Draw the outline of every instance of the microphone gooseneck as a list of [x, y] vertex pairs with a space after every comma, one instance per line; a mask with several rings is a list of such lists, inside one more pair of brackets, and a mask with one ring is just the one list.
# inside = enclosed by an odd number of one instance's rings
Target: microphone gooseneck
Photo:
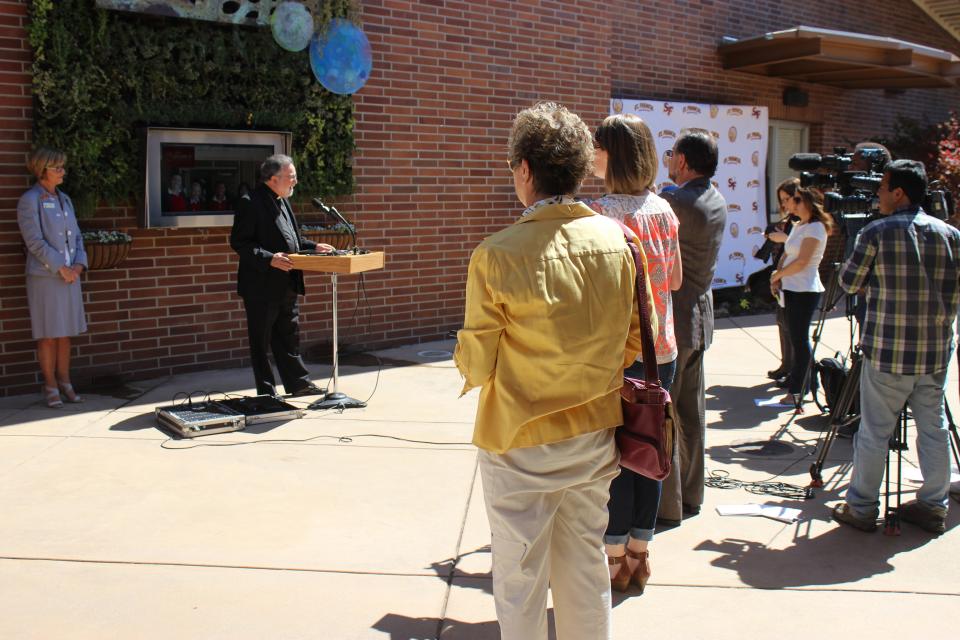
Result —
[[318, 196], [312, 199], [312, 204], [326, 214], [331, 216], [336, 219], [339, 223], [343, 224], [350, 234], [353, 242], [353, 254], [359, 253], [355, 228], [334, 206], [326, 205]]

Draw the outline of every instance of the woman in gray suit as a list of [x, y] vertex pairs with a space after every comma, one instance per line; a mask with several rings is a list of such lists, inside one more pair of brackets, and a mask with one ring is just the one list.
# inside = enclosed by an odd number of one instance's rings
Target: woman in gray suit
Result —
[[27, 249], [26, 266], [26, 285], [33, 337], [38, 341], [38, 357], [44, 382], [43, 395], [48, 406], [54, 408], [62, 407], [61, 390], [67, 402], [81, 402], [82, 398], [75, 392], [70, 381], [69, 364], [71, 349], [70, 338], [87, 330], [83, 307], [80, 278], [88, 263], [72, 202], [68, 196], [57, 188], [64, 181], [66, 154], [60, 151], [40, 147], [28, 157], [27, 168], [38, 180], [20, 199], [17, 208], [18, 224]]

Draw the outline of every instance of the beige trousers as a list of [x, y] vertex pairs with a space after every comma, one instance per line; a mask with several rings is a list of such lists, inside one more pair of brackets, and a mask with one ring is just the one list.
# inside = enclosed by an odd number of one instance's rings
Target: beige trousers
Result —
[[547, 609], [548, 584], [553, 596], [557, 640], [606, 640], [610, 638], [611, 602], [610, 581], [602, 538], [608, 521], [607, 506], [610, 482], [618, 473], [618, 457], [611, 428], [557, 443], [511, 450], [501, 455], [480, 450], [479, 465], [492, 537], [493, 585], [497, 615], [503, 640], [547, 640]]

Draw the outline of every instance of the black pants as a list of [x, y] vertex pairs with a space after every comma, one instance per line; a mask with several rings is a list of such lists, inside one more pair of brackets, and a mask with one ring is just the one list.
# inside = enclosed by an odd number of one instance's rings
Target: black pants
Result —
[[786, 375], [792, 371], [793, 365], [793, 350], [785, 313], [785, 309], [777, 305], [776, 320], [777, 322], [781, 353], [781, 363], [778, 368]]
[[298, 294], [290, 289], [281, 300], [268, 300], [243, 297], [247, 320], [250, 355], [258, 395], [276, 395], [275, 379], [268, 357], [268, 347], [272, 352], [286, 393], [291, 393], [310, 385], [309, 375], [299, 353], [299, 317]]
[[[803, 381], [810, 363], [811, 347], [809, 338], [811, 322], [822, 294], [818, 292], [797, 292], [785, 290], [785, 314], [788, 330], [793, 351], [793, 365], [789, 378], [789, 392], [793, 394], [799, 394], [802, 390]], [[815, 383], [815, 379], [811, 376], [811, 388]]]

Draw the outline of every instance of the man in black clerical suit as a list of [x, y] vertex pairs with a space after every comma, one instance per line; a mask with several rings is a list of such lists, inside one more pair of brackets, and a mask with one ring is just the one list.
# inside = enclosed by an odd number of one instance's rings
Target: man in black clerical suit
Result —
[[276, 395], [275, 379], [267, 355], [268, 347], [272, 352], [286, 393], [295, 396], [321, 394], [326, 391], [312, 384], [299, 352], [299, 319], [298, 296], [305, 294], [303, 272], [295, 269], [287, 255], [301, 250], [334, 251], [333, 247], [302, 238], [289, 201], [297, 181], [295, 165], [289, 156], [278, 154], [265, 159], [260, 168], [261, 182], [250, 194], [250, 199], [239, 199], [230, 239], [231, 246], [240, 256], [236, 289], [243, 300], [247, 318], [250, 354], [258, 395]]

